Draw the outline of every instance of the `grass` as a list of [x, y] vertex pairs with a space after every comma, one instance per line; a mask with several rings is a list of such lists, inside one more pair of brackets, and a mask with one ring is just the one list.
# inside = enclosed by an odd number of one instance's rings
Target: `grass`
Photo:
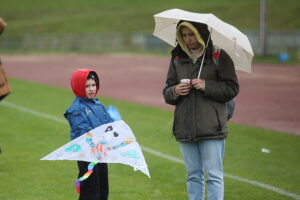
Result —
[[[92, 0], [87, 1], [79, 0], [55, 0], [51, 1], [41, 0], [12, 0], [1, 2], [0, 12], [2, 17], [8, 22], [7, 35], [44, 34], [86, 33], [135, 32], [141, 32], [152, 33], [154, 25], [153, 15], [168, 9], [177, 8], [188, 10], [193, 12], [212, 13], [227, 22], [232, 24], [240, 29], [259, 29], [259, 0], [229, 0], [225, 1], [219, 0], [204, 0], [200, 1], [192, 0], [174, 0], [170, 1], [150, 0], [131, 0], [127, 1], [117, 0], [106, 1]], [[300, 5], [297, 0], [288, 0], [284, 1], [278, 0], [267, 1], [267, 25], [269, 29], [300, 29], [299, 12]]]
[[[134, 33], [152, 33], [154, 29], [154, 22], [153, 15], [168, 9], [175, 8], [179, 8], [193, 12], [212, 13], [241, 30], [259, 30], [259, 5], [260, 0], [203, 0], [199, 1], [195, 0], [175, 0], [169, 1], [151, 0], [128, 0], [130, 1], [116, 0], [105, 1], [93, 0], [86, 1], [80, 0], [54, 0], [50, 1], [42, 0], [11, 0], [1, 2], [0, 10], [1, 16], [9, 23], [3, 36], [16, 36], [7, 48], [1, 45], [0, 52], [9, 53], [51, 53], [53, 50], [47, 48], [43, 50], [27, 47], [17, 36], [28, 36], [33, 37], [40, 34], [45, 35], [51, 34], [56, 35], [100, 33], [121, 33], [124, 35]], [[295, 30], [300, 29], [299, 11], [300, 5], [297, 0], [273, 0], [267, 1], [267, 30]], [[84, 50], [68, 49], [64, 50], [54, 49], [55, 53], [66, 53], [72, 51], [79, 53], [106, 53], [112, 51], [131, 51], [149, 54], [149, 50], [143, 51], [126, 45], [125, 50], [109, 49], [105, 48], [94, 50]], [[254, 58], [254, 62], [268, 62], [279, 63], [278, 58], [266, 57], [262, 58]], [[291, 54], [291, 60], [287, 61], [287, 64], [299, 64], [299, 56]], [[152, 52], [156, 54], [169, 54], [169, 50], [162, 52]], [[47, 43], [42, 46], [52, 46]]]
[[[39, 159], [66, 143], [69, 139], [69, 128], [67, 123], [60, 123], [17, 110], [0, 103], [0, 145], [3, 151], [0, 155], [0, 199], [11, 200], [40, 200], [77, 199], [73, 186], [73, 182], [77, 175], [76, 163], [72, 161], [40, 161]], [[300, 137], [279, 132], [256, 128], [230, 123], [230, 134], [226, 142], [226, 151], [224, 165], [226, 173], [271, 185], [299, 195], [300, 179], [298, 167], [300, 166]], [[139, 172], [134, 172], [131, 167], [118, 164], [109, 164], [110, 190], [110, 199], [129, 200], [133, 199], [178, 200], [186, 199], [185, 174], [184, 165], [167, 160], [148, 153], [143, 152], [150, 171], [151, 179]], [[129, 103], [101, 97], [101, 101], [106, 105], [112, 105], [116, 106], [139, 140], [141, 145], [181, 159], [177, 143], [171, 135], [172, 115], [171, 111]], [[62, 115], [73, 99], [73, 94], [68, 90], [14, 79], [10, 79], [13, 89], [13, 93], [7, 97], [5, 101], [63, 119]], [[270, 199], [275, 200], [289, 200], [294, 199], [250, 184], [238, 181], [225, 177], [225, 199], [236, 200]], [[261, 148], [271, 149], [271, 153], [261, 153]]]

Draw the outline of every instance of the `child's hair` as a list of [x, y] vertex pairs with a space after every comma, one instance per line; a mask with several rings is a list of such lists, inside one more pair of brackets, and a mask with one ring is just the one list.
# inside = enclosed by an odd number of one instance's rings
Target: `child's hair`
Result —
[[94, 72], [90, 72], [88, 76], [87, 75], [87, 80], [90, 79], [96, 80], [95, 81], [97, 84], [98, 80], [99, 82], [97, 74]]
[[91, 71], [88, 75], [86, 79], [87, 80], [91, 79], [95, 81], [98, 89], [99, 89], [99, 84], [100, 86], [99, 81], [99, 79], [97, 74], [93, 71]]

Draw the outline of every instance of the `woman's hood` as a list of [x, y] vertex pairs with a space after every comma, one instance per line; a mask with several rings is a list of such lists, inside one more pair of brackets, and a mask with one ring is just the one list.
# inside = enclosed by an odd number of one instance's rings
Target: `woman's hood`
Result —
[[177, 27], [176, 32], [176, 38], [183, 51], [185, 51], [188, 56], [189, 54], [189, 57], [193, 58], [193, 57], [188, 47], [184, 41], [183, 37], [182, 39], [181, 31], [180, 31], [182, 27], [186, 27], [190, 29], [195, 35], [197, 40], [202, 47], [202, 54], [204, 51], [205, 47], [205, 43], [196, 27], [193, 26], [190, 22], [184, 21], [185, 22], [181, 22]]
[[[206, 24], [199, 23], [190, 21], [186, 21], [182, 20], [178, 22], [176, 29], [184, 22], [187, 22], [191, 24], [197, 31], [200, 35], [205, 45], [206, 43], [207, 45], [207, 40], [209, 39], [208, 45], [206, 47], [206, 53], [205, 57], [209, 59], [211, 59], [211, 56], [213, 48], [213, 43], [210, 37], [210, 33]], [[176, 41], [178, 42], [176, 46], [172, 51], [172, 57], [174, 57], [178, 55], [181, 57], [189, 57], [187, 53], [181, 47], [180, 42], [176, 37]]]
[[92, 70], [88, 69], [78, 69], [72, 74], [71, 81], [71, 87], [74, 93], [77, 97], [81, 97], [82, 98], [87, 97], [86, 94], [86, 80], [89, 74], [92, 72], [97, 76], [96, 80], [95, 78], [97, 89], [96, 93], [97, 91], [98, 93], [100, 85], [99, 82], [99, 78], [96, 72]]

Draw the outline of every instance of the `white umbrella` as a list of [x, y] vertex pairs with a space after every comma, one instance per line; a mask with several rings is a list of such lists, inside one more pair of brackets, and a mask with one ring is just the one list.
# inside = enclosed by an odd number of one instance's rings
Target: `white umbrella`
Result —
[[189, 12], [179, 9], [171, 9], [154, 15], [155, 23], [155, 29], [153, 35], [161, 39], [171, 45], [176, 47], [176, 29], [177, 23], [181, 20], [191, 21], [206, 24], [211, 34], [211, 38], [213, 42], [213, 44], [226, 51], [234, 62], [236, 70], [239, 70], [251, 73], [251, 65], [252, 59], [254, 55], [251, 45], [246, 35], [233, 26], [229, 24], [222, 21], [218, 18], [212, 14], [204, 14]]

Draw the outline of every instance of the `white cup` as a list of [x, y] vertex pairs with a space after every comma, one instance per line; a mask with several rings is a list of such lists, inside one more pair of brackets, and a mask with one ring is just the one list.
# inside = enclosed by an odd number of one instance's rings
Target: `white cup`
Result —
[[181, 79], [180, 82], [183, 83], [190, 83], [190, 79]]

